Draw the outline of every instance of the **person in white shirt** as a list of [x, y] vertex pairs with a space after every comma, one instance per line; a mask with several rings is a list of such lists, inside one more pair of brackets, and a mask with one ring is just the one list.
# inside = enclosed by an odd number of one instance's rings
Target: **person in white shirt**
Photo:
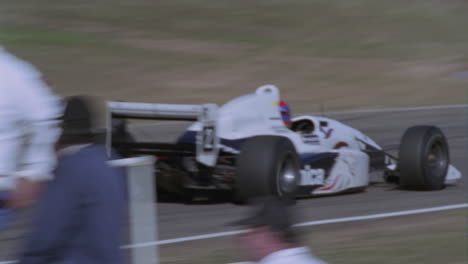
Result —
[[280, 199], [276, 197], [262, 197], [256, 199], [254, 203], [253, 215], [247, 218], [231, 223], [231, 225], [239, 225], [251, 228], [245, 233], [240, 235], [239, 240], [241, 246], [245, 251], [247, 256], [256, 262], [240, 262], [231, 264], [322, 264], [327, 263], [312, 255], [311, 251], [306, 247], [298, 246], [296, 235], [291, 229], [292, 223], [291, 218], [291, 206], [295, 201]]
[[42, 182], [49, 179], [56, 162], [54, 145], [60, 133], [58, 126], [58, 120], [62, 113], [62, 109], [59, 98], [52, 93], [47, 85], [42, 79], [41, 73], [32, 65], [16, 57], [0, 46], [0, 174], [0, 200], [0, 204], [9, 208], [23, 208], [32, 204], [35, 200]]

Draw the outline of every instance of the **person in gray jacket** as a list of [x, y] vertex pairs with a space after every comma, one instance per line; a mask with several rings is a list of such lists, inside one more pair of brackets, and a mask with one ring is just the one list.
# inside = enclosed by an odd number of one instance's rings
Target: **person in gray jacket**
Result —
[[295, 234], [291, 228], [292, 224], [292, 216], [291, 207], [294, 201], [287, 199], [281, 199], [277, 197], [269, 196], [255, 199], [253, 205], [253, 211], [252, 215], [244, 219], [229, 224], [236, 225], [245, 226], [251, 228], [245, 233], [240, 235], [239, 240], [241, 246], [245, 251], [247, 256], [256, 262], [239, 262], [230, 264], [327, 264], [325, 262], [312, 255], [311, 251], [306, 247], [298, 245], [297, 238]]
[[121, 242], [121, 231], [125, 201], [124, 172], [122, 168], [111, 167], [108, 163], [109, 158], [105, 146], [96, 142], [102, 130], [96, 128], [96, 111], [95, 102], [85, 97], [73, 97], [68, 100], [63, 118], [62, 128], [63, 132], [57, 144], [58, 157], [58, 164], [53, 179], [48, 185], [39, 202], [38, 213], [24, 249], [21, 253], [19, 264], [118, 264], [122, 263], [120, 248]]

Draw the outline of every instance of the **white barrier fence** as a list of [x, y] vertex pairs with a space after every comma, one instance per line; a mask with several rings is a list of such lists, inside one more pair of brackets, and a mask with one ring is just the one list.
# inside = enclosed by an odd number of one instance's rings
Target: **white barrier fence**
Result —
[[[157, 215], [155, 203], [156, 199], [155, 176], [154, 169], [155, 157], [148, 156], [130, 158], [115, 160], [109, 162], [112, 166], [125, 167], [127, 171], [127, 184], [129, 208], [129, 236], [131, 244], [135, 244], [146, 243], [158, 240], [157, 219]], [[132, 248], [131, 255], [131, 264], [159, 264], [159, 254], [158, 247], [140, 247], [136, 248]]]

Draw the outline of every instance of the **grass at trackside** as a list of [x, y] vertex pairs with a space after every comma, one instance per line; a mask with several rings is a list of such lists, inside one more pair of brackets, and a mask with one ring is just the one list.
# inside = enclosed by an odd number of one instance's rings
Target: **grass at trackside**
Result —
[[[467, 210], [452, 211], [423, 215], [412, 216], [382, 220], [365, 222], [357, 224], [346, 224], [340, 227], [336, 231], [329, 229], [319, 231], [319, 237], [313, 235], [316, 231], [310, 231], [307, 241], [315, 247], [319, 254], [332, 263], [435, 263], [466, 263], [468, 259], [467, 251], [468, 245]], [[327, 239], [330, 234], [326, 232], [331, 230], [332, 240]], [[321, 238], [325, 241], [326, 246], [321, 243]]]
[[[399, 263], [456, 264], [466, 263], [468, 259], [467, 251], [468, 245], [468, 235], [466, 226], [468, 218], [466, 209], [452, 211], [374, 220], [320, 226], [298, 229], [304, 245], [310, 246], [315, 254], [329, 263], [337, 264], [354, 263], [364, 264], [368, 263], [395, 264]], [[166, 264], [228, 263], [232, 262], [245, 261], [234, 237], [204, 240], [164, 246], [160, 250], [162, 256], [161, 263]]]
[[[59, 32], [83, 32], [91, 37], [100, 37], [110, 42], [120, 37], [145, 37], [149, 39], [172, 39], [203, 40], [233, 44], [247, 44], [258, 49], [277, 47], [288, 49], [287, 53], [296, 53], [300, 55], [362, 58], [439, 59], [468, 60], [465, 46], [468, 41], [466, 32], [468, 5], [462, 1], [454, 1], [419, 0], [410, 2], [402, 0], [388, 1], [357, 0], [352, 2], [340, 0], [329, 1], [321, 0], [308, 1], [302, 0], [280, 1], [262, 0], [253, 2], [249, 1], [210, 0], [196, 1], [187, 0], [171, 1], [152, 1], [148, 0], [124, 1], [104, 0], [97, 3], [86, 1], [71, 3], [55, 0], [47, 0], [40, 2], [29, 0], [19, 3], [2, 3], [2, 21], [5, 28], [29, 29], [36, 31], [37, 39], [41, 39], [39, 32]], [[37, 44], [33, 35], [30, 39], [5, 39], [13, 44]], [[53, 37], [48, 40], [50, 44], [57, 43]]]
[[460, 0], [441, 1], [437, 0], [394, 1], [372, 0], [292, 0], [288, 1], [266, 0], [252, 1], [210, 0], [192, 1], [110, 0], [94, 1], [25, 0], [21, 1], [1, 1], [0, 6], [0, 43], [40, 66], [60, 94], [92, 93], [115, 99], [192, 103], [211, 102], [221, 103], [235, 96], [252, 91], [254, 87], [264, 83], [276, 83], [297, 111], [316, 111], [321, 103], [327, 109], [361, 108], [456, 103], [466, 103], [468, 76], [468, 3]]

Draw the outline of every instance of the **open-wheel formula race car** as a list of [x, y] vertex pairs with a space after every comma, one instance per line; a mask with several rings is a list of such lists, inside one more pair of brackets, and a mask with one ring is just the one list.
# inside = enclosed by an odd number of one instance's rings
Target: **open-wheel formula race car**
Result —
[[438, 190], [461, 179], [461, 173], [449, 163], [449, 151], [446, 139], [441, 130], [433, 125], [409, 127], [403, 134], [397, 156], [392, 155], [363, 133], [338, 121], [323, 117], [305, 115], [289, 119], [287, 105], [281, 100], [278, 88], [272, 85], [260, 86], [254, 93], [236, 98], [219, 107], [214, 104], [192, 105], [140, 103], [112, 101], [108, 103], [109, 114], [114, 121], [132, 118], [158, 120], [176, 120], [195, 121], [174, 143], [141, 142], [128, 135], [123, 124], [108, 130], [108, 143], [126, 156], [150, 154], [158, 157], [156, 168], [158, 188], [167, 192], [181, 194], [191, 194], [198, 190], [221, 190], [232, 191], [236, 200], [242, 201], [256, 195], [301, 196], [316, 196], [363, 190], [369, 185], [369, 170], [380, 170], [386, 182], [408, 189], [427, 190]]

